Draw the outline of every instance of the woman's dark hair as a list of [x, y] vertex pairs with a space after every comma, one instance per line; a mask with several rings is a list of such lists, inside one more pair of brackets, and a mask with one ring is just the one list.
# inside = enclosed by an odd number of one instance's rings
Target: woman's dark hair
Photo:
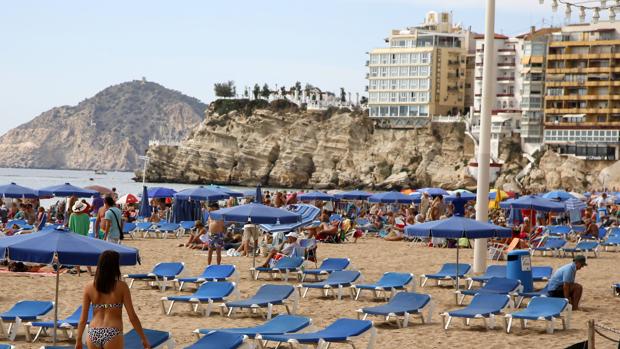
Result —
[[121, 276], [120, 269], [120, 256], [118, 252], [110, 250], [106, 250], [100, 255], [94, 280], [94, 285], [96, 290], [101, 293], [106, 294], [110, 293], [114, 288], [116, 284], [116, 281], [120, 280]]

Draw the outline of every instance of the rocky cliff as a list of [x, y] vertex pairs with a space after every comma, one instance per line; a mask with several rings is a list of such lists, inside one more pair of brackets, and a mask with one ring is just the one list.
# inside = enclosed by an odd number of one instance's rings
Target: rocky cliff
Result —
[[66, 169], [94, 169], [133, 170], [139, 165], [138, 156], [144, 154], [148, 146], [149, 139], [175, 138], [182, 139], [190, 129], [201, 121], [207, 106], [198, 100], [152, 82], [132, 81], [109, 87], [75, 106], [64, 106], [51, 109], [0, 137], [0, 167], [20, 167]]
[[361, 112], [301, 112], [293, 106], [272, 105], [252, 106], [246, 101], [236, 108], [225, 108], [226, 101], [212, 103], [203, 123], [179, 146], [158, 146], [149, 148], [150, 163], [146, 173], [149, 181], [168, 181], [194, 183], [216, 183], [254, 186], [258, 183], [269, 186], [303, 188], [339, 188], [348, 187], [391, 188], [431, 186], [441, 186], [447, 188], [460, 188], [474, 185], [474, 181], [467, 173], [467, 164], [472, 155], [466, 148], [473, 149], [465, 135], [463, 124], [433, 123], [422, 129], [408, 130], [375, 129], [366, 115]]

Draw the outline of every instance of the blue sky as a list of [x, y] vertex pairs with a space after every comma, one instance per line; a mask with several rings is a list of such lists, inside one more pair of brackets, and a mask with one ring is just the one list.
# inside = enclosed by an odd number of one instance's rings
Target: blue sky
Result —
[[[0, 61], [0, 134], [55, 106], [73, 105], [110, 85], [143, 77], [207, 102], [213, 99], [213, 82], [233, 79], [239, 88], [256, 82], [291, 86], [297, 80], [332, 90], [342, 87], [351, 92], [363, 92], [366, 54], [370, 48], [384, 46], [383, 40], [390, 30], [420, 23], [428, 10], [452, 10], [456, 21], [482, 33], [484, 22], [484, 0], [230, 0], [162, 1], [158, 0], [92, 1], [67, 0], [47, 1], [21, 0], [2, 3], [0, 7], [0, 41], [2, 45]], [[554, 21], [548, 5], [540, 6], [537, 0], [497, 0], [496, 32], [517, 34], [528, 30], [530, 26]], [[561, 19], [557, 14], [554, 22], [560, 23]]]

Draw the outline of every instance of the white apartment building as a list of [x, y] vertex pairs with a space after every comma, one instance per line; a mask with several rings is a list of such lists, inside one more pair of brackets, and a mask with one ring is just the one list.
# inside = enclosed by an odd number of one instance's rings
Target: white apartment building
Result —
[[425, 124], [432, 115], [457, 115], [465, 112], [466, 61], [472, 40], [470, 32], [452, 24], [451, 13], [428, 12], [422, 25], [401, 30], [393, 30], [386, 40], [388, 47], [370, 50], [368, 64], [369, 115], [381, 127], [416, 127]]

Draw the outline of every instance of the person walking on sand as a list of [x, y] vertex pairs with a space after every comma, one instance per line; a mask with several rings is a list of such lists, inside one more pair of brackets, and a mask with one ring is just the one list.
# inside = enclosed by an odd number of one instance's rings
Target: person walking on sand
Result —
[[[88, 331], [86, 343], [89, 349], [120, 349], [124, 348], [122, 307], [125, 307], [130, 321], [141, 340], [143, 348], [150, 349], [151, 347], [146, 337], [140, 321], [134, 309], [130, 291], [126, 283], [121, 281], [120, 264], [120, 256], [118, 252], [107, 250], [100, 255], [97, 266], [97, 270], [93, 282], [89, 282], [84, 289], [82, 304], [82, 309], [89, 309], [92, 305], [93, 312]], [[82, 339], [88, 317], [88, 311], [83, 311], [80, 318], [76, 339], [75, 349], [83, 349]]]
[[104, 206], [105, 210], [104, 221], [103, 228], [104, 226], [104, 240], [115, 243], [120, 243], [123, 226], [122, 221], [122, 213], [119, 208], [116, 207], [114, 199], [111, 197], [106, 197]]

